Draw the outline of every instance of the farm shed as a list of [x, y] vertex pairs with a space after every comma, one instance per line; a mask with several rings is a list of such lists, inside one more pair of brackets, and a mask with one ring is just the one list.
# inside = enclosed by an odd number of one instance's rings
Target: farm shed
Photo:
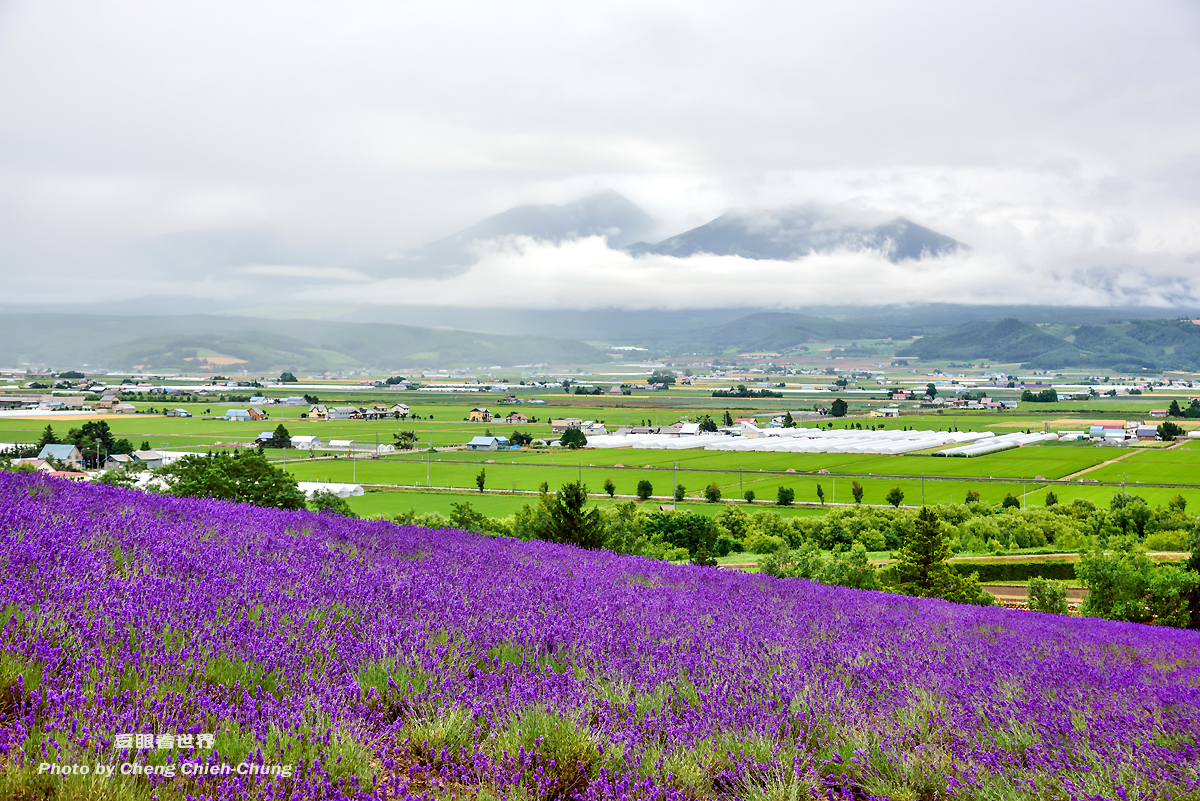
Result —
[[136, 450], [130, 455], [136, 460], [142, 463], [147, 467], [151, 468], [155, 468], [163, 466], [163, 457], [159, 452], [152, 450]]
[[509, 441], [506, 437], [486, 436], [476, 436], [469, 441], [466, 446], [469, 450], [476, 451], [492, 451], [506, 449], [509, 445]]

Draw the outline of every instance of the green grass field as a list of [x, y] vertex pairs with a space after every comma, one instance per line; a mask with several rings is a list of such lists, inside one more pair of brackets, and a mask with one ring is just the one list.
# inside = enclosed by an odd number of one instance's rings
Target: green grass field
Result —
[[[408, 511], [450, 513], [453, 504], [470, 503], [473, 509], [491, 517], [502, 517], [511, 514], [525, 504], [534, 505], [537, 501], [536, 495], [489, 492], [483, 493], [467, 491], [449, 492], [378, 490], [369, 489], [364, 496], [348, 498], [351, 509], [363, 516], [394, 516]], [[822, 515], [828, 508], [804, 506], [779, 507], [766, 504], [755, 504], [754, 508], [767, 508], [786, 517]], [[686, 502], [675, 506], [679, 510], [685, 510], [711, 517], [721, 511], [723, 505], [698, 502]], [[610, 500], [606, 496], [593, 494], [591, 502], [602, 507], [628, 501], [621, 498]], [[645, 502], [648, 508], [656, 508], [665, 501], [659, 499]]]
[[[882, 503], [889, 488], [900, 487], [907, 505], [959, 501], [970, 488], [980, 492], [985, 501], [999, 503], [1008, 492], [1039, 505], [1048, 486], [1034, 477], [1054, 480], [1086, 470], [1086, 478], [1126, 484], [1153, 504], [1167, 501], [1179, 489], [1138, 487], [1138, 482], [1194, 484], [1181, 494], [1200, 504], [1200, 443], [1190, 442], [1168, 450], [1127, 451], [1079, 443], [1050, 443], [968, 459], [913, 454], [901, 456], [605, 449], [486, 452], [441, 451], [428, 461], [424, 452], [409, 452], [381, 459], [306, 459], [299, 452], [268, 452], [273, 459], [286, 459], [286, 468], [300, 480], [354, 481], [366, 484], [473, 488], [481, 465], [486, 468], [488, 489], [535, 491], [544, 481], [553, 488], [579, 478], [596, 494], [610, 477], [621, 495], [632, 495], [641, 479], [651, 480], [656, 495], [669, 496], [676, 481], [686, 486], [688, 500], [698, 500], [706, 486], [716, 481], [725, 499], [740, 499], [744, 490], [753, 490], [761, 503], [772, 504], [781, 485], [794, 489], [797, 502], [815, 502], [818, 483], [829, 501], [849, 501], [851, 476], [863, 484], [866, 503]], [[159, 414], [103, 415], [116, 436], [153, 447], [197, 451], [249, 442], [282, 422], [293, 435], [317, 434], [325, 442], [335, 439], [389, 443], [400, 430], [417, 432], [421, 446], [454, 447], [485, 431], [507, 435], [515, 427], [496, 420], [485, 425], [463, 421], [471, 408], [483, 405], [502, 416], [516, 410], [540, 421], [518, 427], [537, 436], [549, 436], [549, 419], [566, 416], [605, 421], [609, 426], [646, 422], [663, 424], [702, 413], [765, 417], [776, 412], [811, 407], [814, 398], [731, 402], [694, 391], [600, 398], [540, 392], [546, 405], [503, 405], [494, 394], [442, 395], [408, 392], [321, 392], [322, 401], [335, 404], [346, 399], [360, 405], [406, 402], [421, 419], [324, 422], [299, 418], [308, 407], [268, 407], [270, 420], [242, 423], [203, 418], [206, 411], [216, 416], [246, 403], [181, 404], [164, 398], [137, 404], [141, 408], [189, 408], [193, 418], [168, 418]], [[1051, 430], [1084, 428], [1093, 419], [1120, 419], [1166, 405], [1162, 396], [1144, 399], [1022, 406], [1021, 413], [971, 412], [914, 414], [881, 424], [927, 430]], [[390, 515], [416, 507], [418, 511], [449, 510], [450, 495], [408, 492], [406, 501], [391, 498], [398, 493], [373, 493], [351, 504]], [[34, 442], [48, 423], [61, 435], [81, 420], [1, 418], [0, 442]], [[1080, 498], [1106, 504], [1115, 489], [1074, 481], [1051, 485], [1062, 503]], [[862, 419], [835, 422], [836, 427], [877, 424], [882, 421]], [[485, 502], [520, 506], [519, 495], [499, 501], [489, 492]], [[1096, 467], [1121, 456], [1120, 462]]]

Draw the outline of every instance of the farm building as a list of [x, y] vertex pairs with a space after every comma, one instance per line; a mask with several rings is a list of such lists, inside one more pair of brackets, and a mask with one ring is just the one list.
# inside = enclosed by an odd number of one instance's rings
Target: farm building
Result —
[[136, 450], [130, 455], [136, 460], [149, 468], [155, 468], [163, 466], [163, 456], [159, 452], [152, 450]]
[[493, 417], [492, 413], [485, 408], [480, 407], [471, 410], [469, 414], [469, 420], [472, 422], [481, 422], [486, 423], [492, 421]]
[[299, 435], [297, 436], [292, 436], [290, 441], [292, 448], [313, 450], [324, 448], [319, 436], [313, 435]]
[[356, 407], [348, 406], [340, 407], [329, 407], [327, 412], [326, 420], [339, 420], [362, 419], [362, 413]]
[[133, 414], [137, 412], [136, 408], [133, 404], [125, 403], [118, 403], [111, 407], [111, 412], [118, 414]]
[[230, 421], [247, 422], [256, 419], [251, 416], [249, 409], [228, 409], [224, 416], [223, 420]]
[[1151, 417], [1164, 418], [1168, 416], [1168, 410], [1164, 409], [1152, 409], [1149, 413]]
[[328, 446], [330, 449], [351, 451], [354, 447], [354, 440], [341, 440], [335, 439], [329, 441]]
[[476, 451], [493, 451], [509, 448], [509, 441], [506, 437], [488, 436], [476, 436], [469, 441], [466, 446], [469, 450]]
[[131, 455], [127, 454], [111, 454], [106, 459], [103, 465], [103, 469], [108, 470], [119, 469], [123, 469], [127, 467], [135, 461]]
[[562, 419], [551, 419], [552, 434], [557, 435], [561, 435], [571, 428], [581, 428], [584, 421], [580, 418], [564, 418]]
[[881, 407], [870, 412], [870, 417], [877, 418], [895, 418], [899, 417], [899, 409], [895, 407]]
[[52, 458], [60, 462], [79, 469], [83, 469], [83, 458], [79, 448], [72, 444], [48, 444], [43, 446], [37, 457], [44, 460]]
[[169, 417], [182, 418], [188, 418], [193, 417], [191, 413], [185, 409], [179, 408], [169, 410], [165, 415]]

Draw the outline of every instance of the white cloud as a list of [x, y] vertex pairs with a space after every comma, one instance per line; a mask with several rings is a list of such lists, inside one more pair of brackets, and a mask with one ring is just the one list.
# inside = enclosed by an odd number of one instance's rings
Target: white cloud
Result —
[[233, 271], [244, 275], [277, 278], [287, 278], [310, 282], [361, 282], [370, 280], [369, 276], [355, 270], [345, 268], [268, 264], [252, 264], [243, 266]]
[[591, 237], [556, 245], [520, 237], [488, 243], [481, 249], [479, 262], [463, 274], [447, 278], [396, 278], [351, 285], [336, 284], [303, 290], [289, 297], [295, 303], [348, 302], [370, 305], [419, 305], [506, 308], [583, 309], [791, 308], [805, 306], [860, 304], [865, 306], [909, 303], [1032, 304], [1092, 306], [1117, 305], [1171, 306], [1200, 303], [1200, 281], [1182, 260], [1148, 272], [1121, 266], [1119, 253], [1108, 253], [1108, 263], [1056, 261], [1029, 264], [1001, 254], [972, 252], [940, 258], [892, 263], [876, 252], [840, 252], [811, 255], [791, 261], [757, 260], [726, 256], [699, 255], [686, 258], [655, 256], [634, 257], [608, 247], [603, 238]]
[[[424, 4], [372, 2], [150, 3], [127, 0], [69, 6], [50, 0], [0, 3], [0, 134], [0, 277], [10, 304], [103, 290], [103, 298], [261, 290], [269, 279], [302, 289], [315, 275], [235, 272], [245, 263], [355, 265], [424, 244], [519, 203], [563, 202], [602, 188], [618, 189], [661, 220], [663, 238], [707, 221], [730, 208], [815, 203], [904, 215], [976, 247], [962, 264], [910, 275], [878, 260], [844, 254], [782, 266], [739, 262], [631, 265], [590, 245], [492, 255], [468, 275], [543, 286], [557, 297], [604, 297], [616, 305], [645, 303], [588, 278], [584, 270], [615, 271], [657, 295], [671, 275], [676, 295], [707, 304], [748, 280], [771, 298], [827, 297], [843, 291], [818, 273], [825, 268], [857, 277], [867, 298], [879, 287], [962, 299], [1111, 298], [1113, 302], [1193, 298], [1178, 260], [1200, 249], [1200, 5], [1184, 0], [977, 4], [935, 0], [898, 3], [621, 1], [599, 5], [540, 2]], [[281, 246], [272, 252], [226, 253], [207, 265], [192, 251], [149, 264], [130, 243], [171, 235], [248, 228], [267, 230]], [[347, 272], [338, 279], [411, 301], [480, 293], [466, 280], [373, 284]], [[714, 283], [677, 286], [689, 272]]]

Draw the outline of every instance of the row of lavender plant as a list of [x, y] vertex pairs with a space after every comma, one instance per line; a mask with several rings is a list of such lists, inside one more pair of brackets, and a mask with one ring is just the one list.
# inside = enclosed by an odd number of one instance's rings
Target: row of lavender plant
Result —
[[[81, 797], [307, 798], [388, 796], [582, 798], [1185, 798], [1200, 795], [1200, 635], [1192, 632], [972, 607], [657, 562], [535, 542], [485, 539], [465, 533], [153, 495], [0, 473], [0, 677], [0, 757], [10, 795], [70, 790]], [[107, 778], [47, 774], [44, 764], [130, 762], [158, 774]], [[117, 740], [120, 733], [215, 735], [216, 748], [137, 748]], [[294, 764], [291, 776], [183, 775], [183, 764]]]

